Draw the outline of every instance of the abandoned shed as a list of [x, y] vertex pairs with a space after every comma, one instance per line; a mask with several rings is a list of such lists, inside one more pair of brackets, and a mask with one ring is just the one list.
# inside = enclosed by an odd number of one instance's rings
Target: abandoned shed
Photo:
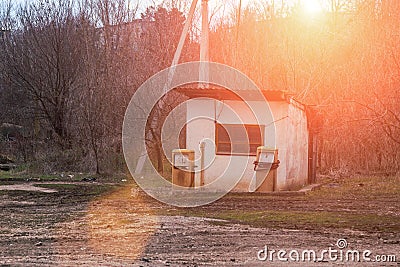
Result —
[[[195, 186], [210, 184], [223, 175], [235, 179], [238, 175], [242, 176], [233, 190], [238, 192], [259, 191], [271, 191], [294, 190], [315, 181], [315, 158], [316, 140], [309, 118], [313, 113], [310, 108], [296, 100], [292, 95], [285, 91], [272, 91], [262, 90], [265, 99], [251, 99], [252, 110], [249, 110], [247, 103], [233, 92], [219, 87], [201, 88], [184, 87], [177, 90], [191, 99], [186, 104], [186, 148], [194, 151], [196, 156], [202, 154], [205, 158], [204, 166], [196, 165], [194, 182]], [[251, 189], [256, 174], [254, 162], [258, 160], [257, 151], [259, 147], [269, 148], [276, 153], [277, 170], [272, 168], [269, 172], [275, 174], [267, 179], [273, 179], [271, 187], [267, 188], [257, 184], [256, 188]], [[228, 166], [240, 162], [246, 166], [242, 173]], [[268, 116], [263, 103], [266, 99], [268, 103], [272, 116]], [[251, 116], [251, 112], [256, 112], [259, 119]]]

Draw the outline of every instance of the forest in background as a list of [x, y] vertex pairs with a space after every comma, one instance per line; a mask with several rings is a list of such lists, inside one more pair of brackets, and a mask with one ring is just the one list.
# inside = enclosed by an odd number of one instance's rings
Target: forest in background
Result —
[[[122, 121], [128, 103], [135, 90], [148, 78], [171, 64], [184, 23], [189, 1], [165, 1], [139, 14], [138, 7], [126, 0], [40, 0], [16, 6], [11, 0], [0, 3], [0, 153], [28, 166], [32, 172], [74, 171], [104, 173], [124, 170], [121, 142]], [[330, 9], [318, 14], [305, 14], [300, 2], [290, 5], [279, 5], [273, 1], [255, 1], [240, 9], [236, 1], [224, 0], [215, 9], [224, 13], [211, 13], [210, 60], [232, 66], [248, 75], [261, 89], [292, 91], [298, 100], [315, 108], [324, 120], [323, 126], [318, 135], [318, 167], [320, 172], [341, 175], [356, 173], [370, 174], [375, 173], [391, 175], [400, 171], [400, 2], [395, 0], [326, 0]], [[190, 30], [180, 62], [199, 60], [199, 23], [195, 22]]]

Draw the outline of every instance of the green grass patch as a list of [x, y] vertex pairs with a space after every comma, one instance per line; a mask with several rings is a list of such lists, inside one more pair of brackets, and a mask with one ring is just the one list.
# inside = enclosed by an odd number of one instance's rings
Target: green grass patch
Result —
[[8, 182], [19, 182], [52, 181], [75, 182], [84, 181], [85, 178], [95, 178], [95, 182], [112, 183], [121, 183], [125, 180], [128, 181], [132, 181], [134, 179], [123, 173], [113, 174], [105, 174], [99, 175], [87, 173], [73, 173], [75, 172], [67, 173], [41, 174], [29, 172], [27, 168], [19, 168], [8, 171], [0, 171], [0, 184], [11, 184]]
[[105, 194], [117, 189], [121, 187], [113, 185], [95, 184], [35, 184], [35, 186], [56, 190], [62, 193], [74, 194], [79, 195], [90, 195], [95, 196]]
[[16, 169], [12, 169], [14, 170], [6, 171], [0, 171], [0, 182], [9, 181], [19, 181], [36, 180], [51, 181], [60, 179], [60, 176], [56, 174], [39, 174], [29, 173], [28, 171], [24, 170]]

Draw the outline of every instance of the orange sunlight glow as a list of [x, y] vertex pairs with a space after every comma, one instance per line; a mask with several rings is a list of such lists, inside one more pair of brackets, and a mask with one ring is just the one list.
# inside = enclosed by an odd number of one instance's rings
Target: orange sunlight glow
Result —
[[133, 260], [137, 259], [141, 256], [147, 245], [149, 240], [159, 225], [158, 217], [154, 213], [151, 205], [146, 198], [138, 194], [139, 190], [131, 185], [128, 185], [123, 188], [103, 197], [100, 197], [92, 201], [89, 205], [87, 215], [85, 216], [88, 227], [88, 244], [90, 249], [97, 253], [105, 255], [113, 255], [120, 258]]

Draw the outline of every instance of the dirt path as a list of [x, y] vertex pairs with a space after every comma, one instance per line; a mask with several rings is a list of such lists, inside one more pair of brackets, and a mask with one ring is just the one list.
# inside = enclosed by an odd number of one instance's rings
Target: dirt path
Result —
[[[278, 260], [265, 262], [257, 260], [257, 252], [266, 246], [277, 251], [281, 249], [288, 251], [295, 249], [301, 251], [306, 249], [318, 251], [335, 247], [338, 239], [346, 239], [351, 249], [364, 250], [369, 249], [375, 254], [396, 253], [400, 250], [399, 233], [386, 233], [385, 237], [379, 232], [319, 228], [301, 229], [290, 229], [275, 226], [258, 228], [216, 219], [175, 215], [177, 210], [154, 201], [141, 192], [128, 185], [102, 197], [95, 197], [98, 193], [95, 185], [81, 184], [66, 189], [59, 184], [54, 193], [9, 191], [3, 191], [0, 195], [1, 218], [0, 225], [0, 264], [13, 266], [40, 265], [73, 266], [81, 265], [92, 266], [200, 266], [285, 266], [289, 265]], [[240, 198], [225, 198], [208, 207], [198, 209], [210, 213], [214, 210], [236, 210], [261, 208], [269, 203], [268, 209], [317, 209], [342, 210], [346, 205], [313, 201], [305, 202], [297, 197], [277, 198], [272, 204], [270, 198]], [[353, 265], [365, 267], [366, 263], [356, 264], [345, 262], [319, 262], [311, 266]], [[398, 206], [397, 201], [394, 207], [388, 198], [388, 203], [380, 203], [382, 213], [389, 213]], [[398, 263], [384, 264], [371, 263], [370, 266], [398, 266]], [[288, 266], [304, 266], [304, 263], [292, 263]], [[378, 201], [370, 201], [369, 206], [379, 205]]]

